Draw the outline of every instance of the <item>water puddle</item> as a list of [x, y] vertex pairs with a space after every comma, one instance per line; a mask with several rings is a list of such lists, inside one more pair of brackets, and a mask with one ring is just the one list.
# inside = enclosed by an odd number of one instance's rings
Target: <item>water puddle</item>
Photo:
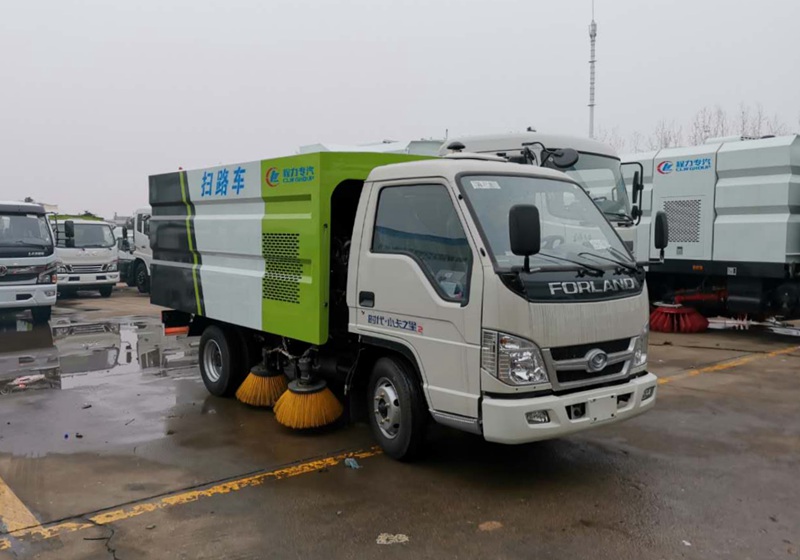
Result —
[[28, 321], [11, 319], [0, 323], [0, 395], [40, 389], [66, 389], [99, 385], [110, 382], [115, 376], [140, 373], [155, 376], [167, 376], [170, 372], [193, 367], [197, 362], [197, 341], [184, 337], [164, 336], [161, 323], [152, 319], [84, 320], [69, 318], [54, 318], [48, 326], [35, 326]]

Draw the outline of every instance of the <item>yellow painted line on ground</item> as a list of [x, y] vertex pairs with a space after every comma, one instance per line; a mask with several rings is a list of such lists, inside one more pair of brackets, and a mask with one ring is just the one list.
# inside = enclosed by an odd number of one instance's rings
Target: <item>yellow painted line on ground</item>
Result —
[[800, 346], [789, 347], [762, 354], [753, 354], [725, 361], [701, 368], [694, 369], [671, 376], [658, 379], [658, 384], [665, 384], [678, 380], [696, 376], [705, 373], [709, 373], [727, 370], [751, 363], [758, 360], [784, 355], [800, 350]]
[[[0, 526], [4, 531], [10, 533], [28, 527], [36, 526], [40, 523], [36, 518], [20, 500], [0, 476]], [[0, 550], [2, 546], [0, 543]]]
[[[34, 518], [32, 524], [23, 525], [24, 529], [11, 532], [8, 536], [18, 539], [40, 540], [53, 538], [69, 533], [133, 518], [143, 514], [193, 502], [218, 495], [222, 495], [260, 485], [270, 480], [280, 480], [314, 472], [337, 465], [348, 458], [365, 459], [382, 453], [378, 446], [368, 450], [346, 453], [298, 464], [268, 472], [253, 475], [225, 482], [201, 489], [182, 492], [163, 497], [156, 500], [136, 504], [118, 509], [106, 511], [85, 517], [90, 521], [67, 521], [50, 525], [39, 525]], [[0, 552], [11, 547], [10, 538], [0, 539]]]

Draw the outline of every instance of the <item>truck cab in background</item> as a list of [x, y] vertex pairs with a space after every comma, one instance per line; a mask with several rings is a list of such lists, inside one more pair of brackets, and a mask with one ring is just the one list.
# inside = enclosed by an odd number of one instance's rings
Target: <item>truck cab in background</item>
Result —
[[58, 258], [60, 262], [58, 270], [58, 288], [62, 295], [75, 293], [79, 290], [98, 290], [103, 297], [109, 297], [112, 293], [113, 287], [119, 282], [117, 242], [111, 224], [102, 221], [73, 219], [53, 222], [56, 233]]
[[32, 313], [34, 323], [45, 323], [49, 321], [52, 307], [57, 302], [56, 275], [57, 259], [52, 232], [49, 226], [44, 208], [41, 205], [17, 202], [0, 202], [0, 313], [12, 313], [29, 309]]
[[[636, 239], [635, 221], [638, 216], [638, 208], [632, 207], [623, 178], [620, 158], [611, 146], [598, 141], [582, 137], [541, 133], [530, 130], [520, 133], [456, 137], [445, 142], [440, 149], [440, 156], [453, 151], [448, 147], [455, 143], [460, 143], [466, 152], [502, 155], [518, 163], [526, 163], [556, 169], [563, 172], [573, 179], [587, 191], [592, 199], [617, 232], [628, 250], [634, 254]], [[578, 156], [577, 161], [563, 167], [558, 164], [557, 153], [568, 149], [576, 151]], [[639, 192], [635, 186], [633, 192]]]
[[150, 242], [150, 220], [152, 212], [149, 207], [138, 208], [129, 222], [128, 235], [129, 250], [132, 256], [129, 273], [128, 284], [132, 286], [136, 286], [140, 293], [150, 293], [151, 266], [153, 257]]

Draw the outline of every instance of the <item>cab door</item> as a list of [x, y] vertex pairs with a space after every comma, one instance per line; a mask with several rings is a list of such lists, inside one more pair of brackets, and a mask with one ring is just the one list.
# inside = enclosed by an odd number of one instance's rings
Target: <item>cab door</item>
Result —
[[473, 241], [464, 225], [464, 209], [447, 185], [432, 180], [410, 183], [376, 183], [371, 191], [363, 229], [357, 272], [356, 307], [355, 320], [359, 333], [400, 344], [413, 354], [421, 371], [429, 404], [434, 410], [476, 419], [478, 415], [480, 387], [480, 335], [483, 274]]

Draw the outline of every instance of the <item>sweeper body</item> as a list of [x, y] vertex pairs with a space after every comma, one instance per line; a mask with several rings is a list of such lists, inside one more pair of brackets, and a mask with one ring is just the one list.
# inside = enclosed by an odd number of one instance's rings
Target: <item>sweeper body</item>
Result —
[[[166, 329], [188, 327], [190, 335], [200, 335], [199, 360], [203, 382], [214, 395], [234, 395], [250, 405], [274, 406], [277, 421], [293, 428], [310, 428], [337, 420], [346, 402], [351, 418], [366, 417], [383, 449], [394, 458], [409, 458], [419, 451], [429, 419], [503, 443], [516, 444], [554, 438], [633, 417], [654, 406], [657, 378], [647, 370], [648, 300], [643, 270], [636, 266], [618, 235], [582, 187], [566, 175], [554, 170], [463, 155], [436, 159], [402, 155], [327, 152], [150, 176], [152, 268], [151, 301], [173, 309], [162, 314]], [[655, 237], [660, 246], [666, 241], [665, 228]]]
[[648, 244], [654, 227], [651, 218], [656, 211], [665, 211], [670, 222], [669, 243], [663, 264], [653, 264], [648, 271], [650, 294], [654, 300], [672, 302], [695, 308], [708, 316], [718, 315], [759, 317], [778, 316], [788, 320], [800, 317], [800, 150], [800, 135], [745, 140], [740, 137], [710, 139], [704, 144], [625, 156], [625, 161], [642, 165], [645, 187], [641, 195], [642, 220], [637, 229], [636, 257], [644, 260], [653, 254]]

